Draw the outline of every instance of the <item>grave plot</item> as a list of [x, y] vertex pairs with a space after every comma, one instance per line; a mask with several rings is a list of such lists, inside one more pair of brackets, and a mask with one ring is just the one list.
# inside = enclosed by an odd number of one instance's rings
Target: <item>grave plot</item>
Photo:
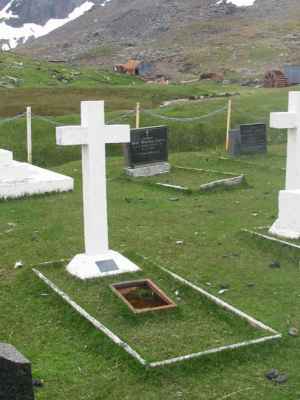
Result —
[[230, 173], [237, 176], [243, 174], [248, 175], [252, 173], [254, 168], [271, 173], [284, 174], [286, 165], [286, 155], [284, 151], [284, 147], [276, 145], [269, 146], [269, 150], [267, 154], [244, 155], [237, 158], [232, 158], [226, 154], [222, 154], [218, 152], [212, 152], [205, 155], [202, 153], [191, 153], [187, 164], [186, 153], [180, 153], [173, 155], [171, 160], [173, 165], [184, 165], [190, 167], [209, 170], [216, 170]]
[[[130, 255], [143, 269], [137, 273], [91, 280], [83, 282], [69, 275], [62, 263], [38, 266], [33, 270], [39, 277], [70, 305], [100, 331], [132, 356], [142, 365], [154, 368], [206, 355], [280, 339], [281, 335], [274, 330], [175, 274], [161, 267], [154, 265], [144, 258]], [[128, 287], [128, 281], [144, 279], [151, 280], [171, 303], [172, 307], [159, 307], [155, 310], [136, 314], [115, 292], [116, 288]], [[145, 300], [149, 294], [143, 292], [140, 296]], [[113, 291], [111, 285], [115, 286]]]
[[13, 156], [11, 152], [0, 149], [0, 199], [18, 198], [31, 195], [55, 192], [64, 192], [73, 190], [74, 183], [72, 178], [26, 163], [13, 160]]
[[180, 166], [172, 166], [169, 173], [150, 177], [128, 178], [130, 180], [138, 183], [151, 185], [163, 189], [175, 190], [190, 193], [198, 193], [221, 189], [230, 189], [238, 187], [246, 186], [246, 181], [244, 175], [236, 175], [236, 174], [213, 170]]

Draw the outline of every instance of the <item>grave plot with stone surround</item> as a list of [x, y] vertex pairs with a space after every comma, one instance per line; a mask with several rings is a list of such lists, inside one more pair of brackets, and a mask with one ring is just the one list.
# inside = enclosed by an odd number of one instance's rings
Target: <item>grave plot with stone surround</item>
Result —
[[[245, 392], [246, 399], [257, 400], [258, 396], [268, 400], [294, 400], [299, 380], [299, 339], [287, 336], [289, 325], [299, 327], [299, 253], [292, 253], [267, 241], [255, 240], [239, 233], [241, 228], [272, 224], [276, 214], [278, 189], [284, 184], [284, 173], [270, 168], [279, 161], [277, 154], [285, 154], [284, 146], [272, 146], [266, 159], [258, 156], [259, 167], [252, 165], [252, 158], [243, 157], [244, 164], [220, 160], [221, 152], [184, 153], [172, 154], [169, 160], [174, 164], [202, 167], [208, 164], [211, 169], [222, 169], [236, 173], [245, 172], [250, 184], [249, 190], [221, 192], [212, 196], [185, 196], [181, 194], [174, 196], [146, 185], [130, 185], [115, 178], [121, 174], [123, 158], [109, 158], [108, 163], [109, 222], [112, 244], [115, 249], [135, 249], [219, 297], [263, 321], [285, 335], [284, 339], [273, 344], [268, 344], [188, 362], [166, 370], [162, 369], [151, 373], [139, 367], [124, 352], [96, 331], [33, 275], [29, 266], [43, 261], [71, 257], [82, 248], [82, 194], [80, 189], [81, 173], [81, 161], [62, 165], [58, 170], [62, 173], [74, 176], [76, 180], [75, 191], [61, 196], [34, 197], [24, 201], [5, 202], [1, 204], [3, 232], [8, 224], [17, 224], [12, 231], [1, 236], [0, 273], [1, 294], [5, 300], [1, 305], [2, 317], [5, 322], [1, 327], [4, 340], [9, 341], [13, 332], [15, 344], [25, 344], [22, 348], [28, 357], [34, 361], [35, 369], [46, 384], [40, 395], [46, 399], [69, 398], [80, 400], [88, 395], [93, 398], [99, 397], [99, 390], [105, 396], [119, 398], [121, 391], [136, 400], [140, 400], [140, 393], [145, 393], [145, 399], [160, 398], [174, 400], [174, 391], [179, 390], [183, 397], [204, 400], [223, 397], [227, 394], [250, 387], [254, 389]], [[287, 385], [278, 386], [266, 380], [263, 375], [274, 366], [289, 374]], [[23, 269], [14, 270], [13, 265], [20, 258], [26, 263]], [[269, 264], [276, 259], [282, 264], [280, 269], [270, 269]], [[229, 290], [220, 296], [219, 290], [226, 285]], [[178, 202], [170, 202], [169, 197], [178, 197]], [[184, 240], [183, 245], [177, 245], [176, 240]]]
[[[200, 168], [193, 168], [182, 166], [171, 166], [170, 173], [149, 177], [130, 178], [126, 177], [129, 181], [152, 186], [158, 188], [185, 192], [188, 193], [201, 193], [201, 186], [214, 182], [222, 180], [230, 180], [239, 176], [237, 175], [220, 171]], [[246, 182], [243, 180], [239, 186], [243, 186]]]
[[124, 342], [121, 347], [129, 346], [149, 367], [160, 366], [169, 363], [181, 361], [185, 358], [199, 356], [206, 352], [218, 352], [279, 339], [281, 334], [264, 325], [263, 329], [257, 328], [254, 320], [248, 322], [211, 301], [193, 288], [176, 279], [156, 265], [131, 253], [130, 258], [136, 260], [143, 270], [134, 274], [123, 274], [123, 282], [131, 280], [151, 279], [172, 300], [176, 302], [177, 307], [169, 309], [149, 312], [145, 314], [134, 314], [112, 290], [110, 286], [121, 282], [119, 277], [110, 277], [83, 282], [69, 275], [66, 271], [64, 263], [59, 263], [37, 266], [34, 270], [37, 275], [58, 292], [65, 300], [77, 303], [74, 308], [81, 313], [86, 313]]
[[74, 184], [72, 178], [61, 174], [26, 163], [13, 160], [13, 156], [12, 152], [0, 149], [0, 199], [6, 199], [17, 198], [39, 194], [58, 192], [64, 192], [73, 190]]

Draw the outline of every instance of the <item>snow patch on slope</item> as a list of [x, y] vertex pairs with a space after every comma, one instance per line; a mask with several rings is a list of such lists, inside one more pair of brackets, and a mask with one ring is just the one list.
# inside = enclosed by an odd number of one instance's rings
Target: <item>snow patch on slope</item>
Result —
[[11, 6], [14, 0], [11, 0], [4, 8], [3, 10], [0, 10], [0, 20], [8, 20], [14, 18], [19, 18], [18, 16], [13, 14], [13, 13], [10, 9]]
[[94, 6], [94, 2], [88, 0], [80, 6], [75, 8], [65, 19], [50, 19], [44, 26], [32, 23], [27, 23], [20, 27], [13, 27], [8, 25], [6, 21], [12, 18], [18, 18], [18, 16], [13, 14], [10, 8], [14, 0], [11, 0], [0, 13], [0, 19], [5, 20], [0, 23], [0, 41], [6, 41], [2, 46], [2, 50], [6, 51], [15, 48], [18, 44], [26, 42], [31, 37], [37, 38], [44, 36], [70, 22], [78, 18], [87, 12]]

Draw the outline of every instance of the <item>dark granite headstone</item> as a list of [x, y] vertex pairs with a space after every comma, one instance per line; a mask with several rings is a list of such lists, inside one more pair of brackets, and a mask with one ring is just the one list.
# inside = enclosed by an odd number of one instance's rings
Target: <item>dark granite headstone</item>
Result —
[[32, 382], [31, 363], [11, 345], [0, 343], [0, 400], [34, 400], [34, 395]]
[[240, 129], [234, 129], [230, 131], [229, 136], [229, 153], [233, 156], [238, 156], [243, 154], [267, 153], [267, 130], [266, 125], [261, 123], [256, 124], [248, 124], [240, 125]]
[[157, 127], [152, 127], [136, 129], [131, 129], [131, 139], [130, 143], [125, 146], [126, 151], [127, 167], [134, 168], [138, 166], [168, 161], [168, 128], [165, 126], [159, 126]]
[[241, 145], [241, 154], [258, 153], [267, 153], [267, 131], [266, 124], [258, 123], [256, 124], [250, 124], [240, 125]]

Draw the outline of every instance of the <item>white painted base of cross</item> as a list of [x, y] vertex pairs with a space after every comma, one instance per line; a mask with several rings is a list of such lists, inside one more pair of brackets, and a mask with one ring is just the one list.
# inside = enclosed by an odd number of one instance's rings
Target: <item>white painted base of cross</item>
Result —
[[92, 256], [85, 254], [80, 254], [74, 257], [68, 265], [66, 270], [71, 274], [83, 280], [103, 277], [117, 275], [123, 273], [137, 272], [141, 269], [125, 257], [119, 253], [111, 250], [104, 253]]
[[85, 253], [75, 256], [67, 267], [68, 272], [81, 279], [88, 279], [120, 274], [122, 273], [139, 271], [140, 268], [120, 254], [109, 249], [108, 238], [107, 203], [106, 176], [106, 156], [105, 145], [108, 143], [126, 143], [130, 142], [130, 127], [127, 125], [105, 125], [104, 116], [104, 101], [85, 101], [81, 103], [81, 126], [72, 126], [58, 127], [56, 131], [57, 140], [57, 144], [65, 146], [70, 145], [82, 145], [82, 151], [83, 197], [84, 211], [84, 219]]
[[284, 129], [288, 129], [287, 161], [286, 180], [286, 189], [279, 192], [279, 214], [278, 218], [271, 228], [270, 233], [276, 236], [292, 239], [300, 239], [300, 156], [299, 158], [300, 150], [300, 92], [289, 92], [289, 111], [285, 113], [271, 113], [270, 124], [271, 128]]
[[275, 236], [281, 237], [289, 239], [300, 239], [300, 190], [296, 190], [292, 191], [280, 191], [279, 196], [279, 217], [272, 226], [269, 231], [269, 233]]

